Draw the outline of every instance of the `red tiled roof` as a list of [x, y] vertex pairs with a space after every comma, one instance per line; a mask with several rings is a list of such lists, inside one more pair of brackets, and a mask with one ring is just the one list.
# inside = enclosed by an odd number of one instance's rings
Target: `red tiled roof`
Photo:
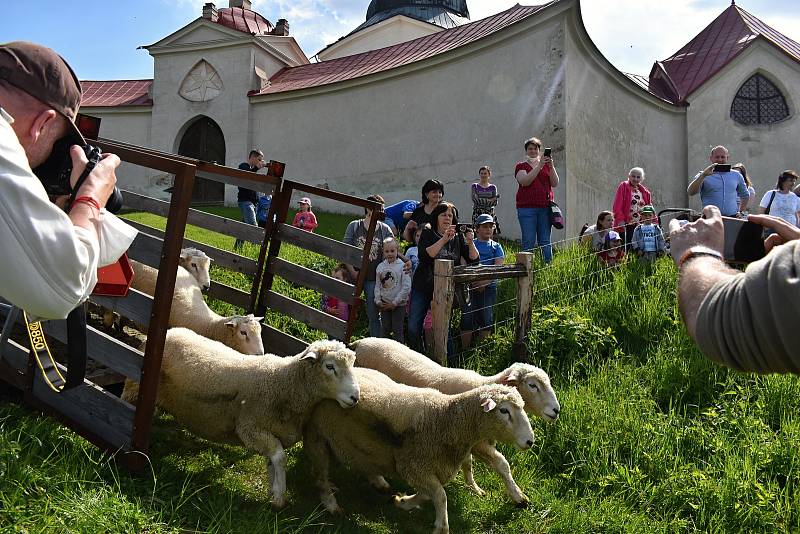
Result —
[[269, 21], [259, 14], [251, 10], [238, 7], [218, 9], [218, 19], [216, 23], [241, 32], [253, 35], [268, 35], [273, 30], [273, 26]]
[[326, 61], [282, 69], [270, 81], [270, 85], [259, 91], [250, 91], [249, 96], [263, 95], [291, 91], [335, 83], [385, 71], [432, 57], [471, 43], [497, 32], [536, 13], [545, 6], [523, 6], [517, 5], [494, 16], [392, 46], [362, 53]]
[[149, 94], [154, 80], [115, 80], [111, 81], [80, 81], [83, 92], [81, 106], [109, 107], [122, 106], [151, 106], [154, 102]]
[[[783, 35], [738, 6], [732, 4], [707, 27], [675, 54], [662, 62], [663, 68], [672, 84], [678, 92], [672, 96], [673, 102], [680, 103], [717, 73], [758, 38], [763, 38], [800, 63], [800, 44]], [[651, 82], [659, 69], [657, 63], [651, 72]]]

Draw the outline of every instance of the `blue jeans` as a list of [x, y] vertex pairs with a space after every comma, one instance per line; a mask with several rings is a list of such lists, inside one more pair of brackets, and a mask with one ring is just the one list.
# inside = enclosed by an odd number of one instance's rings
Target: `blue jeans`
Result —
[[364, 294], [369, 327], [369, 331], [370, 337], [381, 337], [382, 333], [380, 318], [380, 313], [374, 300], [374, 296], [376, 281], [365, 280], [364, 285]]
[[537, 247], [541, 248], [545, 263], [550, 263], [552, 260], [550, 208], [517, 208], [518, 216], [522, 238], [522, 247], [523, 251], [532, 251]]
[[487, 286], [483, 291], [472, 290], [470, 293], [470, 304], [468, 308], [462, 312], [461, 331], [470, 331], [487, 329], [491, 329], [493, 322], [493, 308], [497, 299], [497, 285]]
[[431, 299], [420, 291], [412, 290], [410, 307], [408, 319], [408, 345], [413, 349], [419, 352], [423, 352], [422, 336], [423, 334], [423, 325], [426, 314], [431, 305]]
[[[252, 201], [239, 201], [238, 205], [240, 209], [242, 217], [242, 222], [255, 226], [257, 225], [256, 214], [256, 208]], [[234, 245], [234, 249], [240, 249], [244, 242], [245, 241], [237, 238]]]

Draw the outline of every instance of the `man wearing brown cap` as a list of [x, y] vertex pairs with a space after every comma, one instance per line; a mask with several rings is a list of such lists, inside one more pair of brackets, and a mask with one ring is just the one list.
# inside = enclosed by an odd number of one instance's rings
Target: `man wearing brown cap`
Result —
[[[113, 191], [116, 180], [115, 171], [121, 160], [113, 155], [104, 155], [83, 183], [75, 196], [76, 200], [68, 214], [51, 202], [43, 186], [32, 170], [44, 162], [52, 152], [54, 143], [67, 135], [80, 144], [86, 144], [74, 124], [81, 97], [80, 84], [73, 71], [59, 55], [47, 48], [27, 42], [0, 43], [0, 251], [0, 296], [35, 316], [45, 318], [63, 318], [89, 295], [95, 285], [99, 251], [99, 212]], [[70, 183], [75, 184], [87, 165], [87, 159], [81, 147], [72, 146], [70, 151], [73, 167]]]

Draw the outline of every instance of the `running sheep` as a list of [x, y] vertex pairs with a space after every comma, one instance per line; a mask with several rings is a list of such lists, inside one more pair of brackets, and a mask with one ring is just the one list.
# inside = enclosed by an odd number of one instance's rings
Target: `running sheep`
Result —
[[[273, 355], [256, 356], [241, 354], [219, 342], [207, 339], [188, 329], [174, 328], [167, 331], [156, 404], [172, 414], [178, 422], [197, 435], [212, 441], [241, 445], [264, 456], [267, 464], [271, 501], [275, 509], [286, 505], [286, 449], [300, 441], [304, 424], [315, 405], [324, 399], [329, 399], [337, 406], [350, 409], [359, 402], [360, 390], [353, 373], [354, 353], [339, 341], [316, 341], [296, 356], [283, 358]], [[122, 398], [133, 403], [138, 395], [138, 384], [129, 381]]]
[[355, 368], [354, 373], [361, 388], [361, 399], [355, 407], [346, 411], [333, 402], [325, 401], [319, 403], [310, 417], [304, 431], [304, 448], [311, 462], [312, 474], [319, 490], [323, 506], [331, 513], [341, 512], [329, 479], [330, 454], [334, 454], [339, 460], [374, 479], [382, 480], [383, 475], [400, 477], [417, 490], [415, 495], [395, 497], [395, 504], [406, 511], [415, 508], [427, 500], [432, 500], [436, 511], [435, 534], [449, 533], [445, 484], [452, 480], [474, 446], [482, 441], [502, 441], [526, 450], [532, 446], [534, 437], [529, 421], [523, 409], [523, 400], [515, 389], [501, 385], [487, 385], [455, 395], [447, 395], [429, 388], [417, 388], [397, 383], [371, 369]]
[[[488, 384], [501, 384], [516, 387], [525, 402], [525, 410], [547, 421], [555, 421], [559, 416], [561, 408], [546, 371], [529, 364], [515, 363], [503, 371], [493, 376], [484, 376], [470, 370], [443, 367], [421, 354], [394, 340], [381, 338], [365, 338], [352, 344], [356, 355], [356, 365], [373, 369], [385, 374], [395, 381], [412, 386], [433, 388], [447, 394], [461, 393]], [[489, 442], [481, 442], [472, 451], [477, 457], [491, 466], [503, 480], [508, 496], [519, 505], [527, 504], [528, 498], [514, 481], [507, 459]], [[462, 468], [467, 486], [478, 495], [486, 494], [474, 480], [471, 458], [467, 458]]]

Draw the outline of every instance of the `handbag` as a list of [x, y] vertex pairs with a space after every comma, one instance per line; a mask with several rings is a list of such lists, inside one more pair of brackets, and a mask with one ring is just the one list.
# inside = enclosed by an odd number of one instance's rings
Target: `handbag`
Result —
[[[776, 196], [778, 190], [773, 190], [772, 195], [768, 204], [765, 210], [765, 214], [770, 214], [771, 207]], [[764, 228], [762, 234], [762, 238], [765, 239], [775, 231], [770, 228]]]
[[564, 229], [564, 224], [563, 215], [561, 210], [557, 203], [551, 200], [550, 203], [550, 222], [553, 227], [557, 229]]

